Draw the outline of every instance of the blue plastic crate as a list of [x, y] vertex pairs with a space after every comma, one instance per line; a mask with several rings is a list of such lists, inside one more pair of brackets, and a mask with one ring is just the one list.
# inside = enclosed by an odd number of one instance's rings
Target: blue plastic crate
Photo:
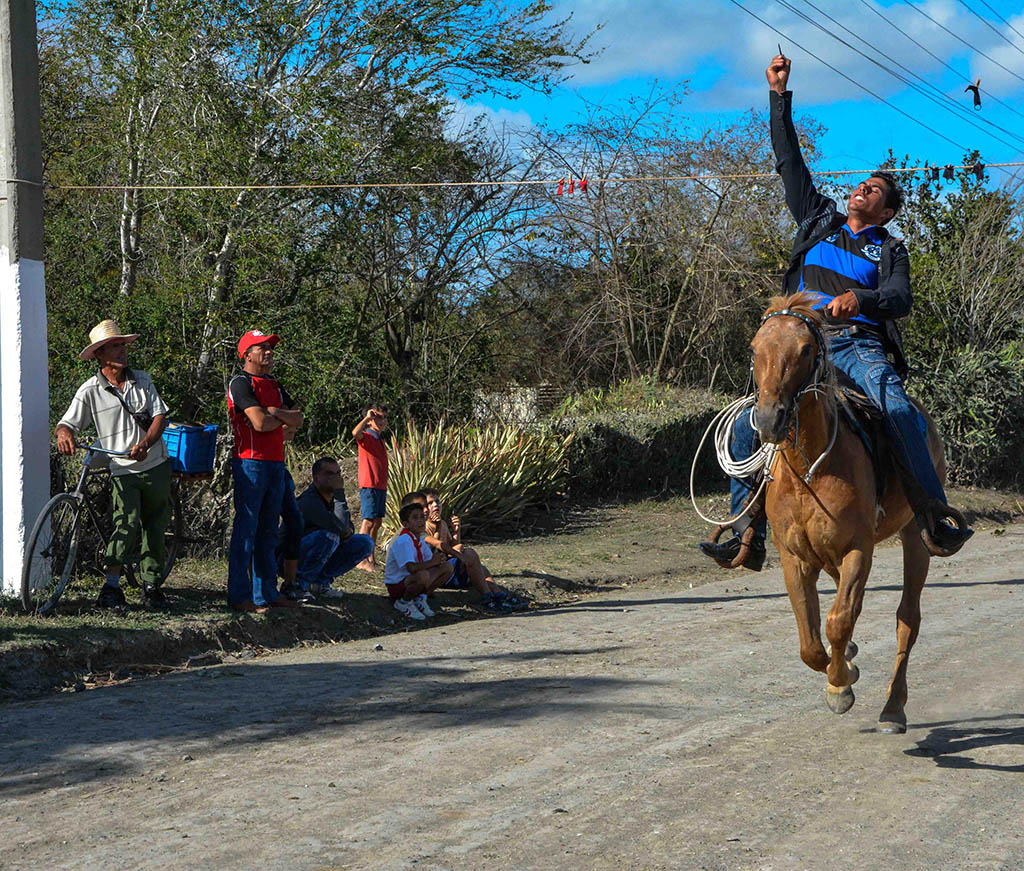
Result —
[[170, 422], [164, 430], [163, 439], [167, 447], [173, 470], [190, 474], [213, 472], [218, 425], [188, 425]]

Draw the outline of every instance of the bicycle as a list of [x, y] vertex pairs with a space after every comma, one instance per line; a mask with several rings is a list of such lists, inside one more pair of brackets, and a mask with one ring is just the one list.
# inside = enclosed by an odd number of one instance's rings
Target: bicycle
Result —
[[[77, 485], [74, 490], [56, 494], [46, 504], [37, 518], [29, 536], [21, 582], [21, 598], [25, 610], [45, 615], [53, 611], [64, 592], [73, 581], [80, 580], [89, 574], [104, 575], [103, 556], [111, 535], [105, 517], [94, 504], [99, 494], [89, 492], [89, 481], [107, 470], [110, 458], [127, 456], [128, 452], [113, 451], [95, 446], [76, 446], [86, 452]], [[171, 490], [171, 516], [165, 536], [165, 556], [162, 580], [166, 578], [176, 561], [182, 529], [180, 501], [175, 483]], [[124, 569], [126, 581], [130, 586], [137, 586], [134, 564], [125, 564]], [[84, 548], [83, 558], [79, 558], [79, 551]]]

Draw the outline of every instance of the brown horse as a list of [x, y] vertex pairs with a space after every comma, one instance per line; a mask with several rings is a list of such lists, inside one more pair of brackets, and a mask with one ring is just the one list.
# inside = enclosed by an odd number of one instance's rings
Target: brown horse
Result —
[[[826, 701], [833, 713], [846, 713], [855, 702], [852, 686], [860, 675], [852, 660], [858, 650], [851, 640], [860, 610], [876, 544], [899, 532], [904, 552], [904, 591], [897, 612], [897, 660], [880, 721], [882, 732], [905, 732], [908, 659], [920, 626], [920, 598], [931, 560], [896, 470], [891, 471], [880, 502], [872, 461], [860, 438], [837, 415], [834, 372], [825, 352], [820, 313], [811, 309], [813, 299], [805, 294], [774, 298], [752, 343], [754, 380], [758, 391], [753, 420], [762, 441], [779, 445], [766, 495], [766, 510], [784, 571], [786, 587], [798, 625], [801, 659], [812, 669], [827, 673]], [[817, 579], [823, 569], [837, 582], [837, 595], [825, 623], [830, 652], [822, 645]], [[946, 478], [943, 445], [928, 414], [928, 447], [940, 479]], [[824, 457], [807, 481], [808, 470], [823, 453]]]

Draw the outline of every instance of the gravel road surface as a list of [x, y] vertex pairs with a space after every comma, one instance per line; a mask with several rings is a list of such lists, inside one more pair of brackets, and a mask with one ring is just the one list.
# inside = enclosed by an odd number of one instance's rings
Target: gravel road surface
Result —
[[[731, 573], [706, 586], [636, 587], [551, 610], [398, 634], [380, 639], [327, 646], [0, 707], [0, 868], [22, 868], [517, 868], [911, 869], [1024, 867], [1024, 645], [1024, 527], [1011, 527], [1003, 534], [980, 533], [957, 558], [933, 562], [920, 639], [911, 659], [908, 733], [897, 737], [874, 732], [894, 658], [895, 612], [901, 584], [899, 548], [879, 550], [857, 631], [861, 675], [854, 709], [840, 717], [826, 711], [823, 679], [799, 661], [795, 626], [779, 571]], [[831, 581], [819, 586], [831, 602]]]

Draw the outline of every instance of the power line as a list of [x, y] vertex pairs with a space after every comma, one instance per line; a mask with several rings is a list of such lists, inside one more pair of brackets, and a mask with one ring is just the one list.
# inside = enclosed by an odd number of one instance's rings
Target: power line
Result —
[[985, 0], [979, 0], [982, 4], [992, 12], [995, 17], [999, 20], [1018, 36], [1024, 39], [1024, 35], [1013, 26], [1008, 20], [1004, 18]]
[[998, 36], [1006, 42], [1018, 52], [1024, 55], [1024, 51], [1011, 40], [977, 12], [964, 0], [958, 1], [973, 15], [983, 23]]
[[[122, 192], [126, 190], [165, 191], [201, 191], [206, 192], [252, 190], [314, 190], [382, 188], [389, 189], [445, 188], [523, 186], [555, 186], [563, 179], [486, 180], [450, 182], [347, 182], [325, 183], [258, 184], [191, 185], [85, 185], [47, 184], [41, 185], [51, 190], [74, 191], [111, 191]], [[777, 179], [777, 173], [733, 173], [719, 174], [608, 177], [604, 178], [587, 178], [588, 185], [624, 183], [644, 183], [668, 181], [696, 181]], [[995, 163], [924, 166], [893, 168], [885, 170], [894, 174], [932, 173], [939, 169], [963, 170], [1020, 168], [1024, 166], [1024, 161]], [[809, 172], [813, 176], [870, 175], [877, 167], [863, 169], [819, 170]], [[21, 179], [0, 179], [0, 184], [12, 183], [39, 184]]]
[[[970, 77], [955, 68], [942, 58], [931, 51], [924, 45], [896, 24], [883, 13], [875, 8], [866, 0], [860, 0], [861, 4], [883, 20], [890, 26], [947, 69], [966, 81], [970, 81]], [[1011, 106], [989, 92], [982, 89], [986, 97], [1021, 117], [1024, 118], [1024, 113]]]
[[916, 84], [857, 48], [794, 7], [786, 0], [776, 1], [840, 43], [913, 89], [932, 102], [1006, 146], [1014, 148], [1014, 144], [996, 136], [979, 125], [978, 120], [1000, 131], [1024, 144], [1024, 137], [987, 119], [974, 119], [974, 113], [962, 106], [954, 99], [940, 90], [918, 74], [875, 47], [869, 42], [808, 0], [803, 0], [807, 5], [879, 54], [922, 82], [926, 86], [938, 93], [940, 100]]
[[910, 0], [904, 0], [905, 3], [945, 32], [952, 36], [970, 49], [1013, 76], [1024, 83], [1024, 77], [1005, 66], [991, 57], [933, 18], [921, 8], [917, 6]]
[[843, 78], [900, 114], [957, 148], [966, 153], [969, 149], [887, 100], [809, 50], [744, 6], [737, 0], [728, 0], [733, 4], [786, 40], [796, 46]]

